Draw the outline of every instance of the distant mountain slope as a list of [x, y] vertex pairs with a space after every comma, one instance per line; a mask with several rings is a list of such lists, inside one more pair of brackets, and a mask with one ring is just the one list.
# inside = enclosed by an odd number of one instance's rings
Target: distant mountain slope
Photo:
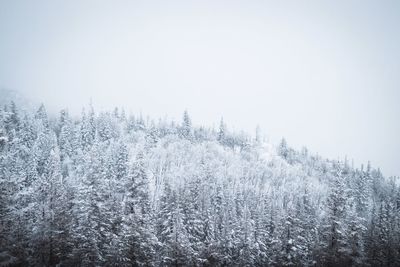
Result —
[[24, 110], [27, 110], [32, 111], [35, 109], [35, 105], [27, 98], [21, 93], [18, 91], [9, 89], [1, 88], [0, 89], [0, 106], [3, 107], [10, 104], [10, 102], [14, 102], [18, 107]]

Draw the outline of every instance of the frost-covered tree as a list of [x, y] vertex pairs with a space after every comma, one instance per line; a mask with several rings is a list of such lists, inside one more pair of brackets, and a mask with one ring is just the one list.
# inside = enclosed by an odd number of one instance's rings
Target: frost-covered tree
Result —
[[221, 118], [218, 132], [218, 141], [222, 144], [224, 144], [225, 140], [226, 130], [226, 126], [223, 120], [223, 118]]
[[182, 137], [190, 140], [192, 136], [192, 123], [188, 113], [186, 109], [183, 114], [183, 118], [181, 127], [180, 132]]
[[125, 251], [125, 255], [127, 262], [133, 266], [149, 266], [154, 265], [155, 259], [155, 250], [156, 246], [153, 220], [154, 218], [151, 208], [149, 187], [149, 183], [145, 168], [144, 156], [142, 152], [139, 152], [136, 157], [135, 161], [130, 169], [129, 173], [125, 179], [125, 184], [126, 194], [124, 203], [125, 216], [123, 222], [124, 226], [123, 239]]
[[91, 106], [78, 117], [69, 116], [64, 109], [56, 119], [42, 104], [36, 112], [26, 111], [13, 103], [0, 110], [0, 266], [400, 266], [400, 191], [398, 177], [387, 178], [370, 164], [357, 169], [346, 160], [336, 161], [325, 159], [304, 149], [298, 151], [290, 147], [284, 139], [276, 146], [240, 132], [227, 131], [223, 120], [218, 130], [192, 126], [188, 113], [184, 113], [182, 124], [165, 120], [144, 120], [142, 116], [124, 115], [122, 111], [96, 113]]

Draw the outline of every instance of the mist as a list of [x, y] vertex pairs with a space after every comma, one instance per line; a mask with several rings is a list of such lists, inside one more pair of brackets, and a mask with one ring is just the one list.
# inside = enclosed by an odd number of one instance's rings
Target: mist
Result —
[[254, 133], [257, 124], [274, 143], [284, 136], [290, 145], [298, 148], [305, 146], [325, 157], [342, 159], [346, 156], [357, 164], [366, 163], [369, 159], [373, 166], [380, 166], [384, 175], [399, 175], [400, 127], [399, 120], [400, 50], [400, 3], [396, 1], [310, 1], [304, 2], [238, 1], [95, 1], [3, 1], [0, 5], [0, 87], [18, 90], [37, 103], [43, 102], [53, 113], [66, 106], [72, 114], [80, 114], [82, 107], [92, 102], [97, 110], [111, 109], [118, 106], [134, 113], [142, 113], [152, 118], [165, 117], [180, 121], [184, 110], [188, 110], [194, 124], [211, 126], [217, 125], [222, 116], [230, 128]]

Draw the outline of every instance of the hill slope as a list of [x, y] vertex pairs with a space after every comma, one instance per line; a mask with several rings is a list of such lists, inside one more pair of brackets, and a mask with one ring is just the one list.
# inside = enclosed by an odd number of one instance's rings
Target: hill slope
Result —
[[246, 135], [229, 132], [223, 123], [218, 130], [192, 127], [189, 115], [185, 112], [182, 123], [163, 121], [145, 123], [140, 117], [126, 116], [124, 112], [95, 113], [90, 107], [79, 119], [72, 119], [64, 109], [58, 118], [49, 118], [43, 105], [35, 114], [22, 113], [17, 106], [11, 105], [0, 111], [0, 224], [0, 252], [6, 262], [10, 258], [21, 265], [44, 266], [124, 266], [378, 266], [400, 266], [400, 191], [394, 180], [385, 179], [379, 171], [369, 166], [357, 170], [345, 162], [331, 161], [309, 154], [307, 150], [296, 151], [287, 146], [284, 140], [277, 147]]

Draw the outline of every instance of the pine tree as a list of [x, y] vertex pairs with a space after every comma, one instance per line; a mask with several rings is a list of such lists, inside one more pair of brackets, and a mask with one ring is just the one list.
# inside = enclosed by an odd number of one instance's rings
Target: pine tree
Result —
[[192, 136], [192, 125], [191, 120], [187, 111], [188, 110], [185, 110], [183, 115], [183, 119], [181, 128], [180, 133], [182, 137], [186, 139], [191, 140]]
[[223, 120], [223, 118], [221, 118], [219, 127], [218, 136], [218, 141], [222, 144], [226, 143], [225, 142], [226, 128], [225, 124]]
[[289, 153], [289, 151], [285, 137], [284, 139], [283, 137], [278, 147], [278, 155], [282, 156], [284, 159], [288, 159]]
[[327, 199], [328, 213], [326, 220], [326, 225], [324, 225], [323, 233], [324, 241], [326, 242], [324, 247], [325, 251], [324, 261], [327, 266], [336, 266], [342, 264], [345, 259], [345, 254], [343, 250], [346, 246], [345, 226], [344, 223], [346, 203], [345, 182], [340, 169], [333, 174], [332, 180], [331, 191]]
[[82, 111], [81, 128], [81, 145], [83, 150], [88, 151], [93, 143], [95, 138], [96, 129], [95, 124], [95, 117], [94, 113], [93, 108], [91, 108], [88, 115], [87, 116], [85, 110]]
[[38, 253], [39, 258], [35, 259], [39, 265], [54, 266], [57, 261], [57, 249], [56, 242], [58, 239], [58, 232], [56, 226], [57, 220], [61, 219], [60, 216], [60, 212], [62, 204], [60, 201], [63, 193], [61, 185], [62, 181], [59, 152], [57, 147], [55, 134], [54, 133], [46, 139], [50, 150], [49, 152], [45, 151], [43, 168], [39, 174], [38, 178], [34, 183], [33, 187], [36, 194], [34, 197], [35, 205], [35, 218], [37, 229], [32, 235], [36, 245], [35, 249]]
[[178, 193], [170, 187], [169, 183], [165, 183], [164, 192], [160, 200], [159, 217], [157, 224], [157, 237], [161, 244], [159, 261], [161, 266], [184, 266], [188, 261], [188, 256], [187, 252], [190, 247], [187, 235], [183, 223], [183, 214], [179, 202]]
[[124, 240], [126, 249], [126, 254], [127, 262], [134, 266], [150, 266], [154, 264], [155, 248], [155, 239], [154, 230], [152, 226], [153, 215], [151, 211], [151, 208], [149, 192], [149, 183], [144, 164], [144, 157], [143, 153], [139, 152], [136, 157], [135, 162], [130, 171], [129, 175], [126, 177], [125, 186], [127, 193], [125, 200], [124, 236]]
[[103, 264], [105, 260], [105, 252], [103, 246], [105, 245], [106, 233], [109, 229], [109, 216], [104, 211], [104, 201], [106, 200], [105, 191], [105, 180], [103, 175], [105, 174], [105, 164], [103, 154], [103, 146], [95, 139], [93, 147], [88, 155], [85, 175], [82, 179], [79, 192], [78, 193], [76, 205], [78, 209], [75, 215], [77, 218], [78, 227], [75, 228], [73, 233], [76, 244], [73, 253], [73, 257], [79, 260], [81, 265], [86, 266], [97, 266]]

